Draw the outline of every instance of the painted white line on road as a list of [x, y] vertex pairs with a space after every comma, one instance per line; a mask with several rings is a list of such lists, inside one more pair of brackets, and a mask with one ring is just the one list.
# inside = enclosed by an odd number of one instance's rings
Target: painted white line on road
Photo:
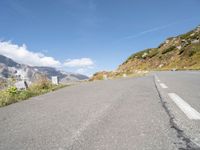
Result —
[[174, 93], [168, 93], [169, 96], [176, 104], [185, 114], [188, 118], [192, 120], [192, 119], [195, 120], [200, 120], [200, 113], [198, 112], [187, 103], [180, 97], [176, 94]]
[[168, 88], [164, 83], [160, 83], [160, 86], [165, 89]]

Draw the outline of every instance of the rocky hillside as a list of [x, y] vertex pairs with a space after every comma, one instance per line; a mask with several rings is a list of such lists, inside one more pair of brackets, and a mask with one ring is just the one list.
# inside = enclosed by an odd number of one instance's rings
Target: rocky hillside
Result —
[[20, 64], [16, 62], [9, 58], [2, 55], [0, 55], [0, 76], [1, 80], [5, 80], [4, 81], [10, 78], [17, 80], [24, 79], [26, 79], [32, 82], [33, 82], [39, 78], [45, 77], [45, 75], [40, 72], [39, 72], [34, 68], [27, 65]]
[[162, 70], [200, 70], [200, 26], [189, 32], [175, 37], [171, 37], [167, 39], [156, 48], [150, 48], [136, 53], [129, 57], [124, 63], [119, 66], [117, 70], [109, 72], [104, 71], [95, 73], [91, 79], [92, 80], [100, 80], [105, 78], [103, 77], [111, 78], [122, 77], [125, 73], [126, 75], [141, 74], [149, 72], [147, 71]]
[[63, 72], [54, 68], [48, 67], [44, 67], [30, 66], [18, 63], [9, 58], [2, 55], [0, 55], [0, 83], [3, 84], [4, 84], [5, 81], [11, 78], [17, 80], [25, 79], [30, 81], [33, 82], [37, 81], [38, 79], [46, 77], [47, 78], [51, 79], [52, 76], [58, 76], [59, 78], [62, 82], [75, 81], [83, 80], [88, 79], [88, 77], [80, 74], [69, 73]]
[[162, 43], [156, 48], [150, 48], [139, 52], [134, 54], [127, 59], [117, 70], [119, 72], [133, 73], [138, 71], [139, 70], [170, 70], [174, 69], [181, 70], [189, 70], [187, 69], [195, 70], [199, 70], [200, 68], [200, 26], [198, 26], [198, 27], [191, 31], [185, 34], [180, 35], [176, 37], [173, 37], [169, 38]]

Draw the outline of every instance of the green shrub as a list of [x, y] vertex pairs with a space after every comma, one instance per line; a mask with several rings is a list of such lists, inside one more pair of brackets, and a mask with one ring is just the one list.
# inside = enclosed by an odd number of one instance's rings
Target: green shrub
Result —
[[0, 107], [3, 106], [10, 105], [8, 104], [14, 103], [18, 100], [15, 99], [17, 99], [17, 95], [11, 92], [11, 93], [5, 90], [6, 91], [1, 91], [0, 94]]
[[15, 87], [9, 87], [8, 89], [0, 91], [0, 107], [3, 106], [5, 106], [19, 101], [27, 99], [31, 97], [39, 95], [52, 91], [54, 91], [61, 88], [65, 87], [65, 85], [53, 85], [48, 81], [46, 80], [45, 82], [44, 80], [32, 85], [26, 90], [19, 90]]
[[18, 101], [23, 100], [24, 100], [33, 96], [35, 96], [35, 94], [29, 90], [23, 90], [22, 92], [21, 90], [18, 96]]
[[163, 50], [162, 53], [163, 54], [165, 54], [169, 52], [174, 50], [176, 47], [174, 46], [172, 46], [168, 48]]
[[12, 86], [13, 87], [10, 87], [5, 91], [9, 93], [8, 94], [12, 95], [13, 96], [19, 93], [18, 89], [16, 87]]
[[179, 37], [182, 39], [186, 39], [190, 38], [190, 36], [193, 32], [194, 31], [190, 31], [190, 32], [183, 34]]
[[148, 54], [151, 49], [146, 49], [144, 50], [131, 55], [126, 61], [136, 58], [139, 59], [143, 59], [143, 57], [142, 57], [144, 53], [147, 53]]
[[157, 55], [158, 53], [158, 49], [153, 49], [149, 52], [148, 57], [151, 58]]

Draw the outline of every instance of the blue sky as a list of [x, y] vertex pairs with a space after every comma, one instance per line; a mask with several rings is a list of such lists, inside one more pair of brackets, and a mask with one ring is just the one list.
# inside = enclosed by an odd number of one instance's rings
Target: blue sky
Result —
[[72, 72], [78, 72], [90, 75], [96, 71], [116, 69], [118, 65], [125, 61], [127, 57], [133, 53], [143, 49], [157, 46], [168, 37], [177, 35], [188, 31], [200, 24], [200, 0], [153, 0], [149, 1], [145, 0], [28, 0], [0, 0], [0, 53], [10, 57], [20, 62], [32, 65], [44, 65], [53, 66]]

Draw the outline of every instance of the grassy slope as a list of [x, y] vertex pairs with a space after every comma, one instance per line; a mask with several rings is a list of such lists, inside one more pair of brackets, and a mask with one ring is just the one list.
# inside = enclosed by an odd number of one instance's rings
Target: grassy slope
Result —
[[200, 68], [200, 42], [192, 43], [196, 40], [200, 40], [200, 28], [196, 28], [196, 29], [189, 32], [185, 34], [172, 38], [167, 39], [164, 43], [161, 44], [156, 48], [147, 49], [134, 54], [127, 59], [123, 64], [119, 66], [118, 71], [123, 72], [133, 72], [136, 70], [170, 70], [174, 68], [183, 70], [186, 69], [192, 69], [199, 70]]

